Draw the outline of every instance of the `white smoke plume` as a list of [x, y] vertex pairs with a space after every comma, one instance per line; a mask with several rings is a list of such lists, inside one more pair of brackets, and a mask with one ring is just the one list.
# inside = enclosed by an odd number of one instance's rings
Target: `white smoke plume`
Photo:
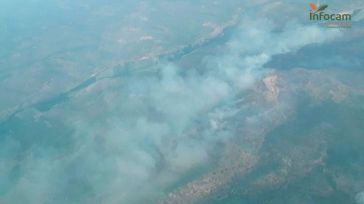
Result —
[[[233, 98], [243, 90], [250, 87], [261, 74], [267, 71], [262, 68], [274, 55], [292, 52], [312, 43], [323, 43], [334, 39], [340, 35], [339, 31], [320, 28], [313, 25], [302, 25], [296, 22], [287, 23], [281, 31], [275, 30], [275, 24], [266, 19], [252, 19], [251, 15], [246, 15], [228, 42], [223, 55], [206, 57], [206, 64], [202, 73], [188, 67], [182, 67], [170, 61], [157, 63], [158, 73], [131, 73], [125, 76], [100, 81], [74, 96], [64, 104], [55, 107], [40, 117], [51, 121], [56, 118], [72, 131], [67, 132], [66, 144], [62, 147], [52, 147], [42, 144], [36, 144], [30, 149], [20, 164], [15, 164], [13, 159], [6, 159], [1, 161], [1, 172], [10, 177], [11, 171], [10, 167], [18, 166], [18, 179], [10, 184], [0, 200], [3, 203], [136, 203], [148, 200], [152, 202], [162, 196], [189, 171], [208, 165], [210, 160], [209, 151], [219, 142], [227, 142], [235, 135], [227, 134], [220, 134], [214, 131], [224, 117], [224, 106], [232, 102]], [[8, 137], [1, 145], [3, 151], [16, 152], [22, 139]], [[57, 126], [51, 122], [47, 126], [53, 126], [56, 132]], [[23, 116], [27, 120], [28, 113]]]

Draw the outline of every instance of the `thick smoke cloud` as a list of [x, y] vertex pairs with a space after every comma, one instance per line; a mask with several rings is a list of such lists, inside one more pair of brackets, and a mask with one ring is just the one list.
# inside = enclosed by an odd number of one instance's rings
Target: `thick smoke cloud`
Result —
[[[225, 109], [238, 93], [248, 88], [266, 72], [263, 67], [274, 55], [297, 51], [304, 46], [314, 43], [323, 43], [334, 39], [340, 35], [339, 31], [319, 28], [311, 25], [302, 25], [296, 22], [287, 23], [280, 32], [273, 23], [265, 19], [252, 20], [251, 15], [246, 15], [228, 42], [223, 55], [206, 57], [207, 62], [202, 72], [186, 67], [182, 67], [172, 62], [159, 62], [156, 66], [158, 71], [154, 73], [128, 73], [121, 77], [102, 80], [75, 95], [64, 104], [57, 106], [40, 116], [41, 119], [61, 119], [68, 129], [65, 146], [51, 148], [41, 144], [36, 144], [28, 151], [19, 164], [13, 164], [17, 161], [8, 159], [1, 162], [1, 171], [8, 177], [19, 177], [7, 183], [0, 201], [5, 203], [136, 203], [159, 198], [181, 179], [189, 171], [208, 165], [210, 160], [209, 151], [218, 143], [225, 143], [235, 136], [227, 132], [221, 133], [214, 130], [222, 125], [227, 113]], [[16, 151], [22, 139], [10, 136], [0, 145], [5, 153]], [[28, 117], [25, 113], [24, 119], [32, 118], [32, 111]], [[15, 165], [18, 170], [17, 175], [13, 175]], [[52, 131], [60, 131], [54, 125]], [[53, 126], [52, 121], [48, 126]]]

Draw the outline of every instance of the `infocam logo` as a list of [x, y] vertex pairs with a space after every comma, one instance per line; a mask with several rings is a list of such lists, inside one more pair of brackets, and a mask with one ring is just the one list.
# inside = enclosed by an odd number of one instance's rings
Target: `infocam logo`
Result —
[[309, 17], [310, 21], [318, 21], [325, 22], [327, 27], [347, 27], [345, 28], [351, 27], [351, 23], [352, 15], [348, 13], [327, 13], [326, 10], [329, 6], [326, 4], [321, 5], [317, 6], [317, 5], [313, 3], [309, 3], [310, 9], [310, 13]]

